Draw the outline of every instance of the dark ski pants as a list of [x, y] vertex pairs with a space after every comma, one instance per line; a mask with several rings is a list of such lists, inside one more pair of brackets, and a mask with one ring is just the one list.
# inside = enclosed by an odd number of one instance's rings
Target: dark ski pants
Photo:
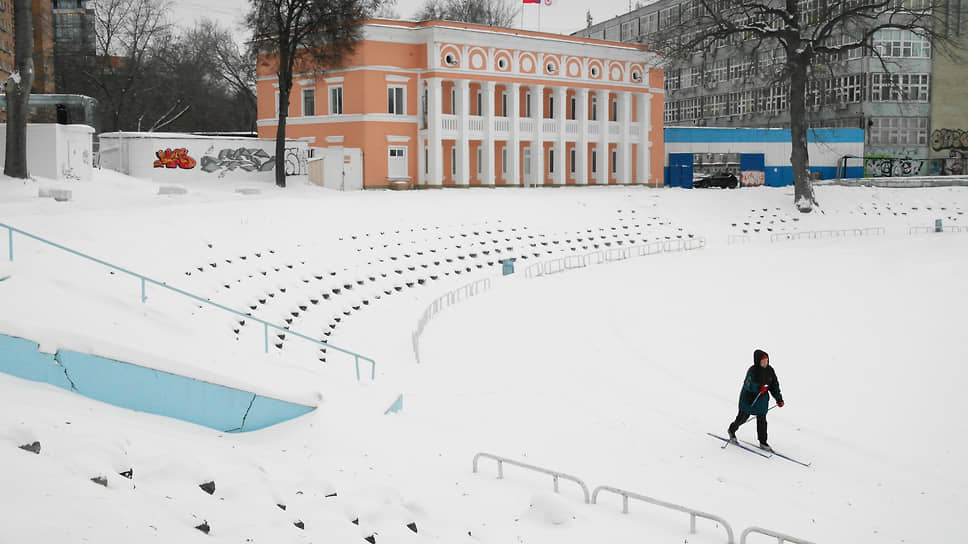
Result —
[[[767, 419], [765, 414], [756, 416], [757, 422], [757, 434], [759, 442], [763, 443], [767, 442]], [[745, 423], [751, 416], [751, 414], [740, 410], [737, 415], [734, 421], [729, 425], [729, 433], [735, 433], [741, 425]]]

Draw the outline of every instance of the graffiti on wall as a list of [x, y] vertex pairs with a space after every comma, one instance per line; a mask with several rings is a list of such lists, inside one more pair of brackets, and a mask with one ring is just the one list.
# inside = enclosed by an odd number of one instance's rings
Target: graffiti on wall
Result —
[[270, 156], [265, 150], [258, 148], [247, 148], [243, 147], [233, 148], [224, 148], [216, 151], [213, 146], [208, 149], [201, 159], [201, 170], [207, 173], [219, 173], [219, 177], [223, 177], [226, 173], [239, 169], [246, 172], [265, 172], [274, 169], [274, 156]]
[[185, 148], [180, 148], [172, 149], [168, 149], [156, 151], [156, 159], [153, 164], [153, 168], [170, 168], [191, 169], [196, 166], [196, 161], [188, 155], [188, 150]]
[[945, 149], [968, 150], [968, 131], [957, 129], [937, 129], [932, 132], [930, 141], [931, 147], [934, 151], [940, 151]]
[[285, 150], [285, 167], [287, 176], [296, 175], [308, 175], [308, 158], [305, 150], [297, 147], [292, 147]]
[[922, 170], [927, 162], [925, 159], [911, 158], [879, 157], [865, 157], [864, 162], [864, 173], [865, 177], [901, 177], [921, 175]]

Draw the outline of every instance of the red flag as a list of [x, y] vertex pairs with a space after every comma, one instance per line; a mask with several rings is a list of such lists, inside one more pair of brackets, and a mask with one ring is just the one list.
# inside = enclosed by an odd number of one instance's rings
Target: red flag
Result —
[[541, 4], [541, 0], [523, 0], [523, 3], [526, 4]]

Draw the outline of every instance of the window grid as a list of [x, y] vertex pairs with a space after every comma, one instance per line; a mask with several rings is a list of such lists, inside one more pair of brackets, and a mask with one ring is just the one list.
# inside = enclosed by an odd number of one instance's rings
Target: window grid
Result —
[[343, 86], [330, 86], [330, 96], [329, 113], [332, 115], [339, 115], [343, 114]]
[[388, 114], [405, 115], [404, 87], [400, 86], [388, 86]]
[[302, 89], [302, 116], [315, 116], [315, 89], [308, 88], [306, 89]]

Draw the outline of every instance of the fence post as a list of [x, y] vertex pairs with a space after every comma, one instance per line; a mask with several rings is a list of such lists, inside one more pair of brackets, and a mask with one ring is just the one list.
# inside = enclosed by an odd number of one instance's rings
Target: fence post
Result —
[[13, 251], [13, 232], [12, 228], [8, 227], [9, 249], [9, 261], [13, 261], [14, 260]]
[[146, 303], [146, 282], [144, 277], [142, 277], [141, 280], [141, 295], [142, 303]]
[[355, 358], [356, 376], [358, 381], [360, 380], [359, 363], [359, 356], [355, 354]]
[[265, 349], [265, 353], [268, 353], [269, 342], [268, 337], [269, 336], [268, 329], [268, 324], [264, 322], [264, 333]]

